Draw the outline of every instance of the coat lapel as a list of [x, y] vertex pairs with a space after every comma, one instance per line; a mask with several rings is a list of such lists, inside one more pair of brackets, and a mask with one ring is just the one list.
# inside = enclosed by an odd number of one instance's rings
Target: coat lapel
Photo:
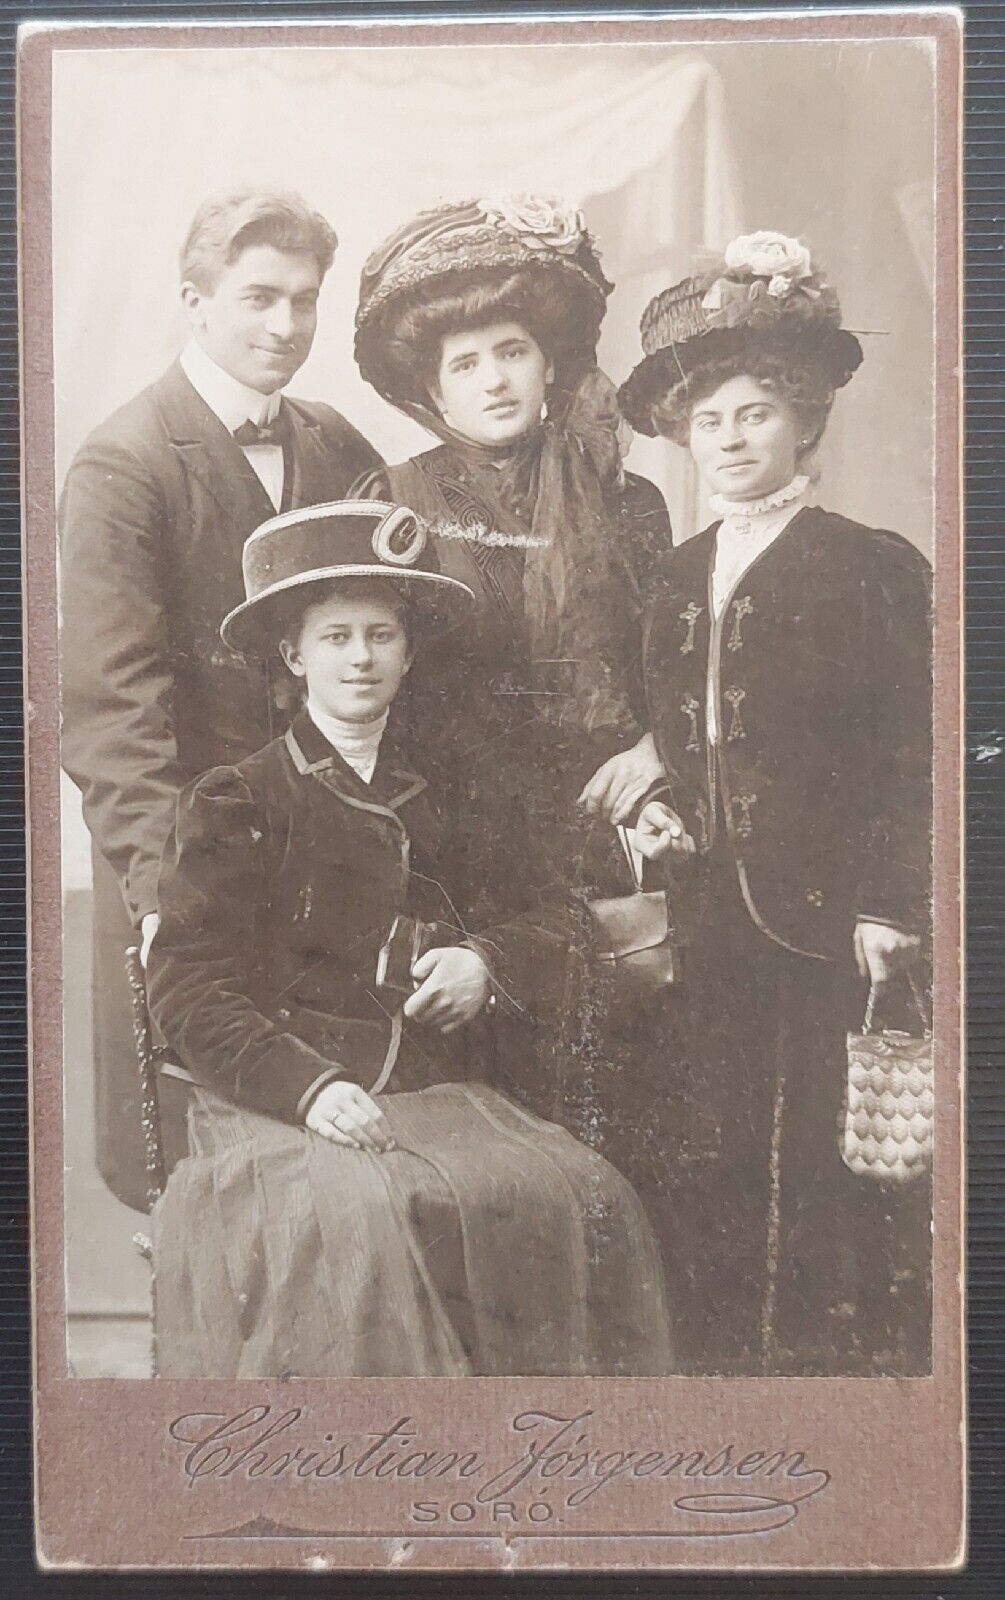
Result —
[[286, 401], [285, 406], [291, 422], [292, 462], [293, 477], [290, 504], [295, 508], [323, 503], [332, 499], [332, 462], [320, 423], [296, 402]]
[[384, 735], [372, 781], [366, 784], [329, 744], [305, 711], [298, 714], [286, 735], [286, 745], [295, 766], [301, 774], [314, 777], [350, 807], [395, 816], [400, 808], [428, 787], [427, 781], [399, 756], [392, 736]]
[[169, 439], [184, 467], [213, 499], [221, 512], [240, 532], [243, 539], [262, 522], [275, 515], [275, 509], [259, 479], [227, 429], [189, 382], [177, 361], [165, 377], [160, 398], [161, 409]]

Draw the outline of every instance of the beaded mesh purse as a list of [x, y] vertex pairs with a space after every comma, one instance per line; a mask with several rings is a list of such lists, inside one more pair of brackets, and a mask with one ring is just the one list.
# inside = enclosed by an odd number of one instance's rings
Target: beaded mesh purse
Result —
[[888, 1184], [904, 1184], [922, 1176], [931, 1169], [934, 1125], [934, 1097], [932, 1032], [924, 997], [914, 977], [910, 978], [911, 991], [921, 1024], [920, 1036], [897, 1030], [874, 1030], [873, 1019], [877, 996], [875, 985], [870, 989], [862, 1032], [848, 1033], [848, 1075], [839, 1133], [840, 1152], [845, 1165], [854, 1173]]

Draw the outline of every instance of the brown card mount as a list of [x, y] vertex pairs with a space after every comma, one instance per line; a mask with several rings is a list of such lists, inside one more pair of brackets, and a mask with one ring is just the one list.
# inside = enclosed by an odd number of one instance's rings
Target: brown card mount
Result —
[[[20, 223], [30, 866], [37, 1559], [45, 1570], [950, 1572], [965, 1554], [965, 1410], [963, 1406], [960, 513], [961, 16], [950, 8], [442, 22], [27, 24], [19, 34]], [[348, 496], [375, 467], [450, 450], [452, 436], [395, 407], [353, 360], [361, 274], [388, 275], [402, 238], [375, 262], [405, 218], [474, 196], [478, 227], [571, 262], [577, 215], [604, 263], [599, 367], [619, 386], [642, 361], [639, 321], [651, 301], [732, 242], [774, 229], [828, 263], [846, 327], [865, 352], [853, 384], [840, 388], [811, 475], [817, 477], [783, 535], [792, 550], [820, 506], [934, 574], [931, 1258], [925, 1205], [857, 1203], [811, 1237], [810, 1298], [862, 1253], [855, 1227], [888, 1228], [904, 1294], [917, 1291], [917, 1258], [932, 1265], [908, 1328], [921, 1354], [802, 1370], [766, 1336], [757, 1372], [700, 1370], [700, 1358], [651, 1357], [658, 1370], [625, 1369], [610, 1352], [618, 1313], [651, 1305], [663, 1274], [670, 1350], [699, 1300], [702, 1253], [691, 1198], [715, 1169], [740, 1194], [735, 1100], [657, 1024], [615, 1045], [594, 1011], [579, 1016], [546, 1114], [506, 1088], [460, 1094], [420, 1128], [404, 1101], [443, 1090], [416, 1073], [407, 1020], [388, 1093], [379, 1097], [403, 1151], [453, 1220], [426, 1233], [387, 1230], [388, 1255], [356, 1242], [331, 1206], [323, 1276], [308, 1276], [302, 1317], [331, 1295], [331, 1326], [360, 1329], [352, 1275], [409, 1248], [432, 1303], [455, 1230], [474, 1332], [410, 1376], [298, 1369], [303, 1346], [268, 1369], [248, 1370], [262, 1305], [299, 1309], [286, 1256], [295, 1210], [256, 1211], [240, 1150], [318, 1137], [302, 1125], [315, 1083], [273, 1115], [197, 1086], [149, 966], [148, 995], [133, 963], [141, 1033], [149, 998], [157, 1038], [144, 1036], [141, 1094], [123, 952], [144, 942], [143, 917], [159, 907], [170, 927], [171, 890], [142, 884], [139, 838], [158, 804], [172, 828], [177, 773], [149, 765], [136, 839], [111, 843], [150, 672], [172, 663], [159, 704], [179, 720], [185, 674], [206, 670], [184, 782], [249, 756], [257, 745], [200, 742], [212, 696], [236, 719], [249, 679], [217, 638], [224, 613], [245, 599], [239, 554], [251, 529], [287, 508]], [[811, 680], [840, 743], [834, 639], [848, 599], [837, 567], [791, 611], [766, 555], [717, 598], [714, 560], [701, 585], [650, 593], [645, 698], [665, 767], [736, 772], [770, 718], [750, 664], [768, 622], [809, 612], [771, 647], [771, 708], [790, 707]], [[317, 301], [317, 329], [270, 336], [304, 367], [290, 387], [304, 434], [247, 448], [222, 437], [234, 389], [173, 363], [200, 341], [199, 300], [215, 285], [179, 295], [177, 257], [194, 212], [211, 190], [299, 191], [339, 236]], [[772, 795], [754, 782], [687, 807], [678, 771], [672, 802], [706, 863], [714, 910], [683, 926], [682, 982], [673, 984], [674, 1027], [703, 1005], [701, 931], [721, 912], [717, 825], [740, 866], [723, 950], [751, 950], [763, 985], [815, 962], [814, 929], [844, 895], [855, 838], [799, 884], [799, 904], [780, 939], [773, 892], [827, 807], [826, 780], [802, 797], [762, 879], [755, 847]], [[558, 1222], [533, 1232], [542, 1202], [515, 1187], [510, 1241], [474, 1258], [464, 1184], [559, 1170], [612, 1219], [610, 1237], [589, 1245], [555, 1327], [595, 1326], [607, 1352], [563, 1369], [561, 1350], [540, 1350], [536, 1376], [473, 1356], [492, 1305], [524, 1318], [537, 1250], [564, 1270], [575, 1259]], [[413, 830], [410, 871], [426, 871], [417, 839], [437, 791], [411, 750], [368, 760], [350, 741], [321, 785], [306, 771], [312, 806], [338, 806], [353, 846], [311, 895], [333, 838], [323, 828], [297, 859], [290, 925], [336, 939], [335, 884], [358, 870], [376, 833]], [[508, 501], [493, 522], [468, 512], [484, 461], [435, 479], [443, 568], [520, 606], [543, 545]], [[674, 583], [699, 559], [703, 529], [734, 512], [714, 511], [685, 448], [637, 427], [617, 493], [643, 528], [661, 496], [673, 531]], [[226, 1374], [209, 1362], [178, 1376], [172, 1342], [187, 1296], [219, 1282], [219, 1314], [203, 1320], [208, 1350], [233, 1315], [238, 1356]], [[706, 1259], [754, 1208], [775, 1253], [769, 1311], [786, 1295], [787, 1214], [777, 1184], [709, 1229]], [[499, 1042], [527, 1021], [515, 967], [493, 967], [492, 998], [477, 1020]], [[297, 975], [300, 1020], [280, 996], [269, 1025], [300, 1048], [335, 1054]], [[352, 421], [352, 484], [323, 475], [331, 409]], [[764, 296], [803, 295], [813, 317], [817, 280], [788, 265], [763, 277]], [[460, 1180], [445, 1129], [481, 1129], [482, 1170]], [[226, 1225], [165, 1201], [202, 1177]], [[394, 909], [468, 932], [457, 898]], [[776, 1094], [764, 1139], [773, 1165], [788, 1159], [786, 1110]], [[861, 769], [875, 772], [888, 753], [862, 721], [850, 735]], [[148, 1215], [145, 1149], [165, 1162], [165, 1194]], [[513, 893], [524, 845], [484, 868]], [[837, 1082], [820, 1171], [840, 1163]], [[745, 1293], [739, 1260], [713, 1331], [727, 1325]], [[874, 903], [857, 909], [896, 936], [902, 920]], [[750, 987], [743, 1018], [753, 1039], [765, 990]], [[727, 678], [685, 678], [718, 652]], [[591, 888], [594, 899], [629, 892], [624, 875]], [[435, 882], [463, 866], [460, 831]], [[104, 690], [97, 713], [80, 711], [87, 682]], [[269, 843], [248, 829], [243, 870]], [[233, 886], [203, 900], [207, 929]], [[910, 596], [888, 641], [900, 650]], [[559, 1267], [539, 1282], [560, 1303]]]

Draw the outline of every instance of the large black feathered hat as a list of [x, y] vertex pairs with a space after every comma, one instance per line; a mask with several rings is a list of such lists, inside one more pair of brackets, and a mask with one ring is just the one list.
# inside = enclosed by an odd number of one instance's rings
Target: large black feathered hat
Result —
[[414, 400], [390, 349], [399, 311], [418, 300], [520, 274], [532, 290], [536, 281], [559, 286], [566, 308], [562, 341], [584, 359], [592, 359], [612, 285], [604, 275], [596, 245], [579, 210], [565, 202], [537, 194], [520, 194], [451, 203], [416, 215], [383, 241], [366, 261], [362, 271], [356, 320], [355, 355], [362, 376], [393, 404], [408, 410]]
[[652, 409], [702, 365], [768, 352], [796, 365], [818, 371], [835, 390], [847, 383], [862, 361], [862, 350], [857, 337], [842, 327], [840, 301], [801, 242], [778, 233], [762, 232], [734, 239], [719, 262], [661, 292], [648, 304], [639, 324], [644, 355], [620, 390], [619, 399], [624, 416], [636, 431], [652, 436], [656, 431]]

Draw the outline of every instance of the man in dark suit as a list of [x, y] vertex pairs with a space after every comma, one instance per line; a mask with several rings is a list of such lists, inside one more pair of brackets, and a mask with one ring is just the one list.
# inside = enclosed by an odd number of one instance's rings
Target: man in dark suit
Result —
[[297, 196], [245, 191], [207, 201], [197, 212], [181, 252], [181, 294], [191, 327], [191, 342], [165, 374], [90, 434], [70, 467], [60, 506], [62, 579], [63, 765], [80, 788], [93, 843], [95, 914], [95, 1035], [99, 1167], [112, 1189], [130, 1204], [142, 1204], [145, 1188], [133, 1052], [122, 960], [125, 947], [139, 938], [144, 956], [157, 927], [157, 882], [162, 845], [173, 823], [176, 795], [193, 776], [218, 763], [236, 761], [260, 747], [289, 716], [288, 687], [276, 675], [222, 651], [218, 619], [244, 596], [240, 557], [247, 535], [277, 511], [343, 497], [358, 476], [379, 463], [374, 450], [344, 418], [327, 406], [286, 399], [282, 392], [306, 359], [315, 335], [318, 295], [337, 243], [329, 225]]

